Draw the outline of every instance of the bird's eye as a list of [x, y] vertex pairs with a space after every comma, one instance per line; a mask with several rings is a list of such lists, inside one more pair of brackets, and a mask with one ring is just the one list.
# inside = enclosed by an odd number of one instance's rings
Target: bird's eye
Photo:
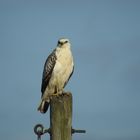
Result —
[[65, 43], [68, 43], [68, 41], [65, 41]]
[[58, 44], [61, 44], [60, 40], [59, 42], [58, 40]]

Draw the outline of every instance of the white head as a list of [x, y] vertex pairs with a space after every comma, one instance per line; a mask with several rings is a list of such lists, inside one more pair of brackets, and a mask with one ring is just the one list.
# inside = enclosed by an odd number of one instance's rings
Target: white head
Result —
[[61, 39], [59, 39], [58, 42], [57, 46], [61, 48], [68, 47], [70, 47], [70, 44], [69, 39], [63, 38]]

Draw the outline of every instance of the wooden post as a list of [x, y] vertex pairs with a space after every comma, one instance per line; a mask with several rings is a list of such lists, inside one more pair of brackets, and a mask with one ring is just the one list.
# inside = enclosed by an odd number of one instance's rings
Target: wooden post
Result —
[[67, 92], [68, 93], [65, 93], [61, 96], [53, 96], [50, 103], [50, 128], [46, 129], [45, 130], [42, 124], [38, 124], [34, 127], [34, 131], [37, 136], [38, 139], [41, 139], [41, 136], [46, 133], [49, 133], [50, 135], [50, 140], [72, 140], [72, 134], [77, 133], [83, 133], [87, 132], [85, 130], [81, 130], [73, 129], [72, 126], [72, 94]]
[[64, 95], [60, 96], [56, 97], [58, 96], [53, 96], [51, 100], [50, 107], [50, 125], [51, 131], [50, 140], [72, 140], [71, 127], [72, 129], [72, 94], [70, 93], [64, 93]]

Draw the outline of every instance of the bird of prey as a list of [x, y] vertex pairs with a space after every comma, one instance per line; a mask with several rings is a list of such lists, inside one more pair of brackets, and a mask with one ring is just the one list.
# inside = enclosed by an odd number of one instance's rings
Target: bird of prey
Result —
[[46, 113], [46, 112], [48, 109], [50, 101], [51, 96], [54, 95], [61, 95], [63, 94], [63, 90], [70, 78], [73, 73], [74, 69], [74, 65], [73, 58], [71, 50], [71, 45], [68, 39], [63, 38], [59, 40], [57, 46], [53, 51], [48, 57], [45, 63], [43, 72], [41, 90], [42, 94], [41, 98], [41, 102], [38, 108], [38, 110], [42, 113]]

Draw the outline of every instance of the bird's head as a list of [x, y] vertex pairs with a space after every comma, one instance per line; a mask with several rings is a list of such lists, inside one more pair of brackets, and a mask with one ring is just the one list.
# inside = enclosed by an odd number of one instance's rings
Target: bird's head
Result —
[[59, 39], [58, 42], [57, 46], [61, 48], [64, 47], [68, 47], [69, 46], [70, 48], [70, 44], [69, 39], [63, 38], [61, 39]]

